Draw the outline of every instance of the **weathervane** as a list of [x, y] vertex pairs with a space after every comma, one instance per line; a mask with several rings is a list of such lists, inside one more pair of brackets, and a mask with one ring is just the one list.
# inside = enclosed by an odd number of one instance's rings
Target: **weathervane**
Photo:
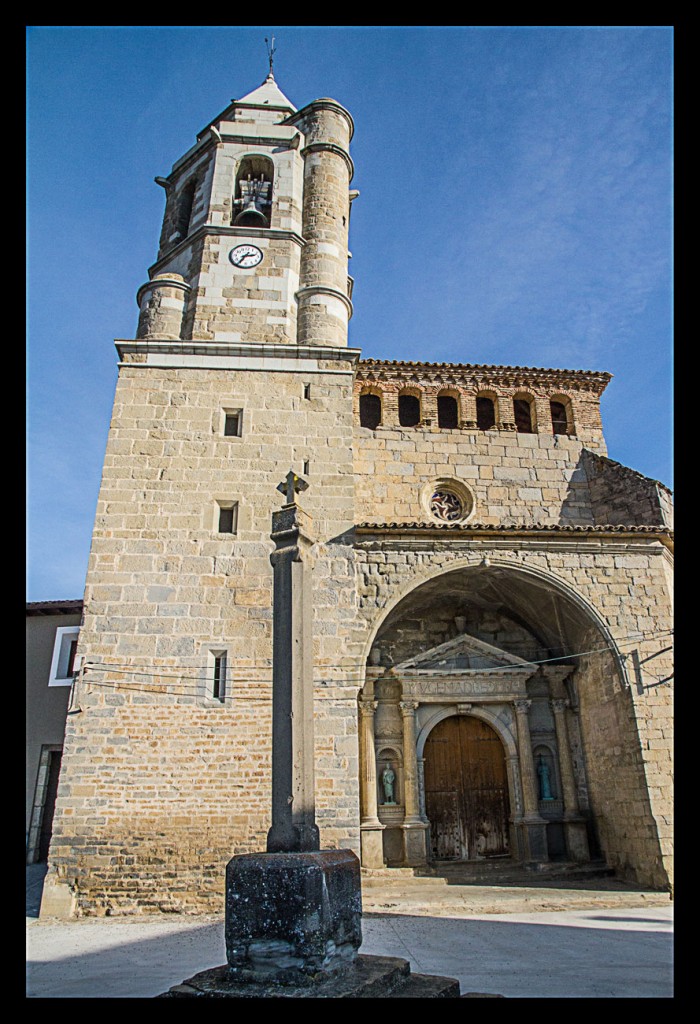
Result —
[[273, 77], [273, 65], [274, 55], [276, 51], [274, 35], [272, 35], [270, 43], [266, 37], [265, 41], [267, 49], [269, 64], [269, 77]]

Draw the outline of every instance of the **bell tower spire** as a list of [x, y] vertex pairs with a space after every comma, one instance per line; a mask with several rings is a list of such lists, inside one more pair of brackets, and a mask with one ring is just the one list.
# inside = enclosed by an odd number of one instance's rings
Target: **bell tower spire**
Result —
[[196, 142], [174, 165], [169, 175], [155, 179], [165, 190], [166, 205], [158, 257], [138, 295], [140, 314], [137, 340], [255, 345], [275, 343], [285, 345], [347, 346], [348, 321], [352, 311], [348, 273], [349, 184], [353, 169], [348, 149], [353, 128], [351, 115], [332, 99], [317, 100], [298, 111], [280, 89], [274, 77], [275, 38], [265, 38], [269, 70], [264, 83], [231, 104], [199, 132]]

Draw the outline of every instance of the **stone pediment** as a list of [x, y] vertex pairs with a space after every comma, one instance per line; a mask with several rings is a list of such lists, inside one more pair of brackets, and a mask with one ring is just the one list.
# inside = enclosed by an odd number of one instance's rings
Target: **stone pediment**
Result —
[[430, 649], [393, 666], [393, 671], [400, 676], [419, 674], [437, 675], [470, 672], [482, 672], [486, 670], [520, 674], [525, 669], [529, 675], [537, 670], [536, 665], [465, 633], [453, 639]]

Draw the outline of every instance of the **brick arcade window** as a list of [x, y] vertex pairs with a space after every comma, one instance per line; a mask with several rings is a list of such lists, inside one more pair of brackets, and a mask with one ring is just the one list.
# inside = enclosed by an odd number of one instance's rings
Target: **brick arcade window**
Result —
[[382, 413], [382, 402], [380, 396], [370, 393], [360, 394], [359, 406], [360, 416], [360, 425], [373, 430], [381, 423]]
[[455, 429], [459, 427], [458, 404], [456, 398], [450, 395], [439, 395], [437, 400], [438, 418], [438, 426], [445, 429]]
[[514, 416], [517, 432], [526, 433], [533, 433], [532, 413], [530, 401], [523, 399], [515, 399], [513, 403], [514, 411]]
[[401, 394], [398, 401], [399, 407], [399, 422], [401, 426], [417, 426], [420, 422], [420, 400], [416, 396], [409, 394]]
[[555, 401], [550, 401], [550, 408], [553, 434], [569, 434], [566, 406], [563, 403]]
[[487, 430], [492, 429], [495, 425], [495, 408], [493, 400], [487, 397], [477, 397], [476, 401], [477, 417], [477, 427], [481, 430]]

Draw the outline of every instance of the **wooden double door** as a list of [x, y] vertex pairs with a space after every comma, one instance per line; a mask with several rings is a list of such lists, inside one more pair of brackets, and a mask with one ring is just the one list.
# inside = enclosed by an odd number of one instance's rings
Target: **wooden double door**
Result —
[[438, 724], [429, 735], [424, 748], [425, 790], [426, 813], [430, 822], [431, 853], [434, 860], [473, 860], [509, 854], [509, 817], [510, 809], [504, 748], [499, 737], [489, 725], [477, 718], [459, 715], [447, 718]]

